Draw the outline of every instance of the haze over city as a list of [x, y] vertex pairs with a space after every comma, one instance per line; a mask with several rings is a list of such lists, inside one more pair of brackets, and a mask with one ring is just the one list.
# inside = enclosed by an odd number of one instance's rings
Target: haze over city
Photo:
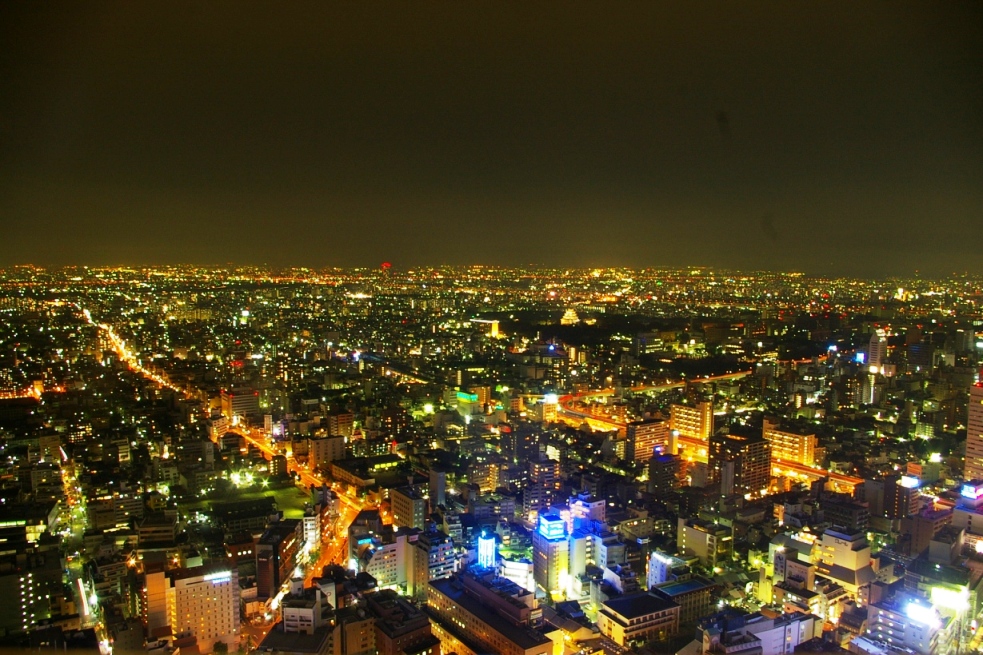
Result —
[[140, 655], [983, 655], [983, 84], [983, 3], [438, 3], [410, 4], [240, 3], [0, 2], [0, 653]]
[[580, 266], [708, 266], [880, 277], [914, 272], [935, 275], [979, 269], [983, 258], [974, 238], [983, 205], [983, 10], [979, 4], [840, 3], [813, 5], [750, 2], [725, 4], [467, 4], [336, 6], [298, 3], [272, 17], [263, 5], [235, 3], [90, 3], [66, 5], [5, 2], [0, 9], [0, 214], [5, 242], [0, 264], [88, 265], [207, 264], [342, 266], [474, 264]]

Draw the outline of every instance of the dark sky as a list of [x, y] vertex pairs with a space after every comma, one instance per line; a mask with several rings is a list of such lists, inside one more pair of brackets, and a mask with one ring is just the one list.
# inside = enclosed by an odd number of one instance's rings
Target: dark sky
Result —
[[880, 276], [919, 270], [927, 274], [983, 270], [983, 2], [861, 3], [794, 2], [562, 3], [350, 3], [326, 10], [324, 3], [162, 2], [0, 3], [0, 265], [224, 263], [318, 266], [451, 264], [702, 265]]

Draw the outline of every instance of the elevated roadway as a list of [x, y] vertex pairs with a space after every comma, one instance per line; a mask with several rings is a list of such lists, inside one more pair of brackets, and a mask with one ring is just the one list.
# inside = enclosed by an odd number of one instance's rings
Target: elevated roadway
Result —
[[[576, 403], [591, 398], [610, 396], [616, 391], [610, 388], [563, 396], [559, 399], [558, 418], [577, 428], [585, 422], [593, 429], [604, 431], [617, 430], [620, 435], [626, 434], [627, 424], [609, 417], [599, 416], [575, 407]], [[794, 462], [772, 459], [772, 473], [777, 476], [794, 477], [810, 481], [828, 479], [837, 490], [851, 491], [857, 485], [863, 482], [862, 479]], [[707, 461], [707, 442], [692, 437], [678, 436], [677, 443], [681, 455], [692, 461]], [[648, 385], [631, 388], [631, 392], [664, 391], [685, 386], [686, 381], [657, 385]], [[742, 378], [750, 372], [739, 372], [695, 380], [701, 382]]]

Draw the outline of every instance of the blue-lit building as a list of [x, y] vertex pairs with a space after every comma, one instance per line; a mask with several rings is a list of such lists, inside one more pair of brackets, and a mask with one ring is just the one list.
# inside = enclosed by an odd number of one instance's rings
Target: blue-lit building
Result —
[[497, 568], [497, 544], [495, 535], [484, 530], [479, 536], [477, 542], [478, 546], [477, 551], [477, 565], [482, 568], [489, 569], [493, 569]]
[[537, 528], [533, 535], [533, 549], [534, 579], [537, 585], [548, 592], [564, 593], [568, 585], [569, 567], [569, 542], [566, 523], [558, 514], [544, 514], [539, 516]]

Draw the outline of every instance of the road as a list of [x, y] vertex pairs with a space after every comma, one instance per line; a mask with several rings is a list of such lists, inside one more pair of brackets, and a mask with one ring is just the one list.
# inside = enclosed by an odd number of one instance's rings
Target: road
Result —
[[[358, 512], [364, 507], [364, 502], [344, 494], [337, 494], [344, 506], [333, 532], [336, 541], [322, 544], [322, 554], [311, 570], [319, 575], [323, 566], [329, 563], [347, 564], [347, 531]], [[188, 390], [179, 388], [164, 376], [141, 365], [138, 359], [109, 325], [95, 321], [89, 310], [79, 307], [80, 311], [88, 322], [106, 333], [114, 350], [123, 362], [133, 371], [151, 380], [161, 386], [189, 396]], [[274, 455], [280, 454], [270, 445], [269, 436], [262, 431], [240, 425], [236, 431], [250, 444], [260, 449], [266, 459], [271, 460]], [[287, 457], [287, 468], [290, 473], [296, 473], [305, 488], [318, 487], [324, 485], [324, 480], [296, 462], [292, 457]]]

